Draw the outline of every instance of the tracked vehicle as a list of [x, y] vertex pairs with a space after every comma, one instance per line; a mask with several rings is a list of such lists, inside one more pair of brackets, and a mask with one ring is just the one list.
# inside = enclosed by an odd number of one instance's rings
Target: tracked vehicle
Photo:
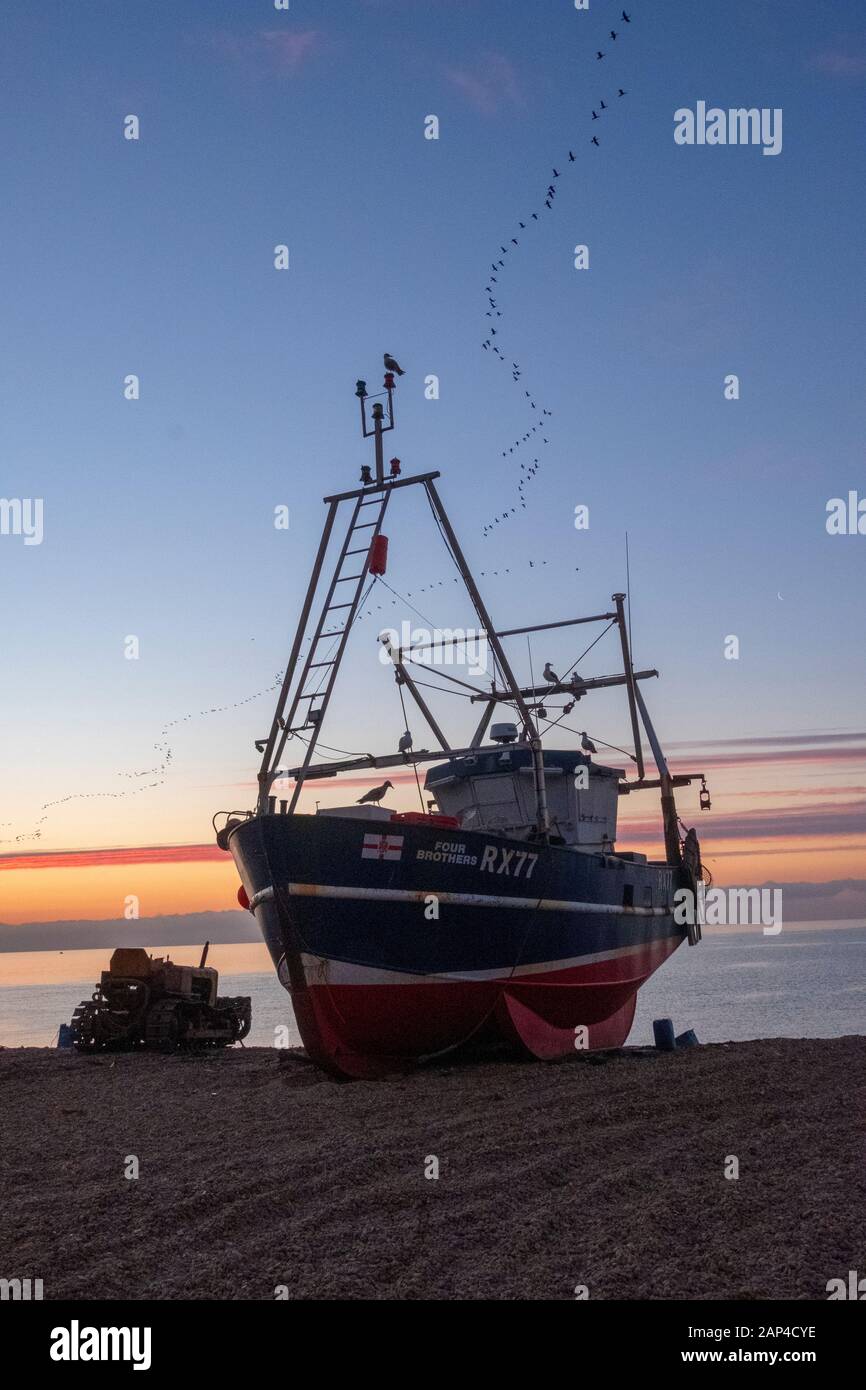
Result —
[[164, 1051], [224, 1047], [244, 1039], [251, 1027], [251, 1000], [248, 996], [218, 997], [218, 971], [205, 965], [209, 943], [205, 944], [199, 967], [176, 965], [167, 958], [153, 958], [142, 948], [118, 948], [113, 952], [108, 970], [103, 972], [90, 1000], [80, 1002], [72, 1017], [73, 1044], [78, 1051], [154, 1049]]

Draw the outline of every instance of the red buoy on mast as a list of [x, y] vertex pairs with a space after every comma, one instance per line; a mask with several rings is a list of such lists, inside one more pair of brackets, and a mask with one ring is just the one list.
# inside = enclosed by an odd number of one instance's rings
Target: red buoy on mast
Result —
[[388, 538], [381, 534], [373, 539], [370, 549], [370, 555], [369, 574], [376, 576], [384, 575], [387, 567]]

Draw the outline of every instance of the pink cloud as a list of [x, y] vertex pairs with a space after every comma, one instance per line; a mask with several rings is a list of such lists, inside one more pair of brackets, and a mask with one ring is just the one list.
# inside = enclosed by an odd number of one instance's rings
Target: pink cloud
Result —
[[523, 95], [514, 67], [508, 58], [501, 54], [489, 53], [473, 69], [449, 67], [445, 69], [446, 78], [484, 115], [494, 114], [503, 106], [522, 105]]
[[842, 77], [860, 77], [866, 75], [866, 54], [860, 45], [858, 50], [849, 50], [839, 47], [826, 50], [814, 57], [811, 62], [811, 67], [828, 75]]
[[319, 46], [320, 34], [315, 30], [292, 32], [281, 30], [263, 31], [259, 37], [264, 48], [280, 67], [294, 70]]
[[322, 35], [318, 30], [280, 30], [263, 30], [243, 35], [220, 31], [211, 40], [212, 47], [224, 56], [260, 69], [265, 66], [278, 73], [293, 73], [320, 48]]
[[0, 857], [0, 870], [75, 868], [85, 868], [140, 864], [225, 861], [225, 854], [214, 844], [130, 847], [90, 850], [65, 850], [10, 854]]

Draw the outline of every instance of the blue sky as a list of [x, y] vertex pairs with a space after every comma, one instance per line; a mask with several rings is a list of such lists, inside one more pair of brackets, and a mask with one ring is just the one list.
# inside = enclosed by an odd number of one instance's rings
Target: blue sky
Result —
[[[324, 513], [321, 495], [353, 485], [369, 451], [358, 437], [354, 379], [377, 380], [383, 348], [404, 362], [393, 445], [407, 471], [442, 468], [442, 493], [501, 627], [601, 610], [624, 581], [624, 531], [630, 532], [636, 660], [663, 673], [647, 695], [665, 739], [682, 741], [859, 729], [862, 715], [864, 537], [829, 538], [824, 529], [826, 499], [865, 489], [863, 272], [865, 28], [862, 4], [635, 1], [624, 27], [619, 5], [593, 0], [586, 15], [565, 0], [334, 4], [151, 0], [145, 5], [5, 1], [0, 91], [5, 147], [0, 437], [3, 496], [44, 498], [44, 544], [0, 536], [4, 615], [3, 807], [7, 838], [32, 825], [45, 799], [126, 787], [122, 774], [154, 765], [153, 744], [168, 720], [249, 698], [281, 670]], [[233, 786], [249, 777], [271, 697], [186, 723], [173, 741], [171, 775], [153, 793], [60, 806], [43, 825], [43, 846], [197, 840]], [[329, 742], [354, 750], [397, 743], [398, 701], [376, 658], [376, 626], [414, 615], [387, 596], [355, 634], [356, 680], [336, 709]], [[444, 581], [420, 608], [443, 627], [467, 620], [440, 545], [418, 502], [390, 515], [391, 583], [400, 593]], [[784, 151], [771, 159], [756, 148], [680, 148], [673, 143], [674, 110], [697, 103], [783, 108]], [[526, 427], [525, 385], [553, 411], [543, 468], [528, 491], [528, 509], [483, 539], [484, 521], [514, 504], [518, 466], [500, 454]], [[482, 348], [490, 258], [515, 234], [521, 239], [500, 279], [501, 342], [523, 371], [520, 385]], [[628, 724], [613, 697], [584, 717], [618, 743]], [[568, 666], [581, 648], [564, 633], [533, 654]], [[611, 102], [594, 149], [590, 113], [603, 95]], [[552, 213], [542, 207], [553, 166], [562, 171]], [[273, 270], [274, 244], [289, 244], [291, 270]], [[141, 400], [123, 400], [125, 374], [140, 375]], [[291, 506], [290, 531], [273, 530], [273, 507]], [[141, 117], [140, 141], [121, 138], [127, 113]], [[723, 378], [738, 373], [742, 399], [724, 401]], [[590, 530], [574, 531], [574, 505], [590, 505]], [[573, 269], [575, 244], [590, 246], [590, 271]], [[123, 660], [123, 637], [140, 637], [140, 661]], [[728, 633], [742, 642], [739, 662], [722, 659]], [[440, 400], [424, 400], [426, 374], [440, 376]], [[422, 138], [429, 113], [440, 117], [439, 141]], [[544, 215], [524, 237], [516, 225], [539, 207]]]

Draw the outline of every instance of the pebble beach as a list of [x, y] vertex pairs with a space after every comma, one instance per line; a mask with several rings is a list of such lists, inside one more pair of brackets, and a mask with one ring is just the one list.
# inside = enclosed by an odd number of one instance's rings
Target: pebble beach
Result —
[[335, 1083], [295, 1051], [251, 1047], [207, 1055], [79, 1055], [48, 1049], [0, 1048], [0, 1106], [3, 1126], [0, 1258], [4, 1272], [43, 1280], [44, 1299], [739, 1299], [826, 1299], [827, 1281], [866, 1267], [864, 1145], [866, 1138], [866, 1038], [833, 1038], [713, 1044], [667, 1055], [643, 1048], [577, 1057], [555, 1065], [479, 1059], [438, 1066], [380, 1082]]

